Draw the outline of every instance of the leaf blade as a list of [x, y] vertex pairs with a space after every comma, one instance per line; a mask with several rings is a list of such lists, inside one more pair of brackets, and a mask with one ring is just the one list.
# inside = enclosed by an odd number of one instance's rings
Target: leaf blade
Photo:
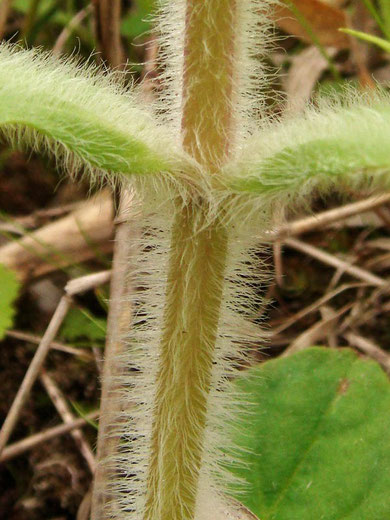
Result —
[[[24, 51], [3, 43], [0, 47], [0, 124], [4, 135], [16, 141], [25, 141], [32, 146], [49, 145], [57, 153], [60, 144], [64, 161], [70, 164], [69, 153], [91, 169], [106, 170], [115, 173], [145, 174], [168, 170], [171, 164], [169, 154], [175, 155], [172, 145], [153, 121], [147, 109], [139, 109], [140, 100], [135, 92], [128, 92], [120, 87], [110, 78], [106, 78], [93, 67], [82, 67], [76, 63], [56, 60], [50, 56], [33, 50]], [[44, 136], [47, 141], [42, 143], [38, 136]]]
[[228, 186], [237, 192], [253, 194], [259, 197], [264, 201], [284, 197], [291, 203], [301, 200], [307, 204], [313, 195], [323, 194], [331, 189], [348, 190], [366, 187], [370, 189], [390, 187], [390, 158], [388, 151], [390, 140], [390, 99], [387, 93], [361, 99], [361, 95], [356, 93], [356, 97], [361, 100], [333, 106], [332, 101], [320, 109], [308, 109], [306, 113], [300, 116], [268, 126], [250, 138], [236, 162], [227, 167], [225, 171]]
[[368, 43], [371, 43], [377, 46], [386, 52], [390, 54], [390, 42], [387, 40], [364, 32], [346, 28], [339, 28], [340, 32], [351, 35], [364, 41]]
[[353, 352], [346, 349], [335, 351], [322, 348], [312, 348], [287, 358], [270, 361], [249, 371], [249, 376], [241, 379], [238, 385], [258, 411], [238, 424], [237, 442], [244, 452], [242, 467], [232, 469], [251, 484], [241, 501], [263, 520], [281, 520], [321, 518], [325, 520], [386, 520], [390, 511], [390, 501], [386, 491], [390, 482], [390, 451], [386, 442], [386, 432], [390, 423], [388, 409], [390, 402], [389, 381], [377, 363], [360, 360]]

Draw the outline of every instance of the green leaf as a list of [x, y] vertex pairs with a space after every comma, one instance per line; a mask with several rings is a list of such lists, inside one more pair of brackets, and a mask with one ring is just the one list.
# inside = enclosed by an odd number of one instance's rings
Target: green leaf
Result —
[[358, 38], [369, 43], [376, 45], [390, 54], [390, 42], [384, 39], [370, 34], [355, 30], [344, 28], [338, 30], [342, 32]]
[[[379, 155], [368, 151], [362, 158], [362, 150], [355, 141], [347, 139], [341, 141], [331, 138], [314, 140], [292, 147], [287, 147], [282, 151], [271, 158], [264, 161], [261, 172], [258, 178], [252, 180], [248, 179], [247, 188], [254, 191], [260, 187], [265, 192], [271, 192], [285, 188], [299, 189], [303, 184], [313, 181], [319, 191], [325, 191], [332, 182], [336, 185], [342, 182], [348, 188], [348, 174], [359, 170], [381, 168], [387, 168], [390, 163], [390, 158], [387, 153]], [[384, 160], [380, 164], [380, 159]]]
[[322, 348], [311, 348], [290, 357], [272, 360], [250, 370], [236, 384], [250, 404], [246, 406], [250, 413], [237, 421], [235, 433], [237, 445], [242, 449], [242, 464], [231, 469], [248, 483], [249, 487], [237, 497], [262, 520], [388, 520], [390, 516], [390, 444], [387, 437], [390, 427], [390, 390], [388, 378], [376, 362], [360, 360], [350, 349], [334, 350]]
[[5, 335], [6, 330], [12, 326], [15, 310], [13, 306], [14, 302], [17, 298], [20, 287], [20, 284], [17, 279], [15, 273], [4, 266], [0, 263], [0, 341]]
[[365, 6], [384, 34], [386, 34], [386, 28], [381, 17], [372, 0], [363, 0], [363, 2]]
[[127, 91], [118, 85], [112, 77], [106, 77], [92, 66], [88, 68], [77, 63], [64, 62], [36, 50], [24, 51], [4, 43], [0, 48], [0, 128], [5, 136], [18, 143], [26, 143], [35, 147], [49, 147], [58, 159], [72, 171], [75, 167], [85, 165], [92, 171], [107, 171], [115, 173], [136, 174], [157, 173], [171, 169], [172, 159], [175, 155], [174, 147], [162, 131], [154, 122], [148, 108], [141, 108], [141, 99], [134, 91]]
[[78, 403], [74, 401], [70, 401], [73, 407], [76, 412], [81, 418], [85, 419], [86, 422], [96, 430], [98, 430], [98, 423], [92, 419], [88, 419], [88, 411], [84, 410], [82, 406]]
[[67, 315], [61, 329], [61, 336], [66, 340], [72, 342], [79, 340], [81, 338], [86, 338], [92, 342], [101, 342], [105, 340], [106, 332], [106, 319], [99, 318], [84, 310], [79, 308], [72, 308]]
[[132, 40], [150, 30], [151, 24], [150, 14], [155, 10], [155, 0], [138, 0], [136, 4], [129, 14], [122, 19], [121, 26], [121, 34], [131, 39]]
[[293, 203], [295, 198], [302, 198], [306, 204], [311, 196], [325, 193], [331, 189], [337, 189], [345, 192], [362, 188], [375, 189], [387, 189], [390, 185], [390, 98], [385, 94], [379, 94], [359, 100], [359, 94], [355, 92], [358, 102], [348, 100], [346, 105], [332, 106], [333, 100], [325, 102], [325, 107], [318, 109], [310, 109], [301, 116], [285, 120], [264, 129], [249, 139], [237, 162], [226, 167], [226, 175], [230, 187], [234, 190], [247, 192], [270, 197], [284, 195], [288, 203]]

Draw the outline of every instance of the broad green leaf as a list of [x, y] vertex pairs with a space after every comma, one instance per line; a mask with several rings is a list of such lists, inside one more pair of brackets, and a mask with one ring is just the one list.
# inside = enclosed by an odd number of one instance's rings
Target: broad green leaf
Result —
[[390, 42], [387, 40], [370, 34], [359, 31], [345, 28], [339, 30], [350, 35], [358, 38], [369, 43], [375, 44], [386, 52], [390, 53]]
[[19, 143], [51, 148], [57, 158], [63, 159], [71, 171], [82, 163], [93, 170], [130, 174], [156, 173], [170, 170], [175, 151], [171, 143], [153, 121], [148, 109], [140, 109], [141, 100], [135, 92], [126, 91], [115, 82], [112, 77], [106, 77], [92, 67], [88, 68], [79, 64], [60, 61], [35, 50], [25, 51], [3, 44], [0, 48], [0, 128], [5, 136]]
[[67, 315], [61, 329], [61, 336], [68, 341], [73, 342], [78, 340], [81, 338], [86, 338], [92, 342], [100, 341], [104, 341], [106, 334], [106, 320], [95, 316], [88, 312], [78, 308], [73, 308]]
[[237, 497], [262, 520], [388, 520], [390, 516], [390, 444], [387, 437], [390, 427], [390, 390], [388, 378], [377, 363], [361, 359], [349, 349], [333, 350], [322, 348], [312, 348], [289, 357], [272, 360], [249, 370], [236, 384], [249, 403], [245, 406], [250, 413], [237, 421], [235, 433], [237, 445], [242, 449], [242, 463], [231, 469], [249, 484], [248, 488]]
[[[265, 128], [249, 139], [238, 160], [226, 168], [226, 175], [230, 187], [239, 192], [242, 191], [270, 197], [284, 195], [291, 203], [297, 197], [309, 202], [310, 196], [323, 193], [330, 189], [338, 189], [345, 192], [363, 187], [370, 189], [387, 189], [390, 185], [390, 97], [386, 94], [373, 94], [372, 98], [364, 98], [359, 101], [348, 101], [346, 107], [340, 104], [333, 107], [333, 100], [325, 101], [325, 107], [318, 109], [311, 109], [301, 116], [289, 119]], [[356, 91], [353, 95], [359, 100], [359, 95]]]
[[0, 264], [0, 340], [4, 337], [6, 330], [12, 326], [15, 310], [13, 304], [18, 295], [20, 284], [17, 279], [15, 273]]

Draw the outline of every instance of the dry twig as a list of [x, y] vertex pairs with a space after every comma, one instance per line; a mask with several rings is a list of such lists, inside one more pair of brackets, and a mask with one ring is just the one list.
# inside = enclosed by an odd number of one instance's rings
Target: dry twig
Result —
[[326, 211], [288, 223], [280, 227], [271, 235], [273, 239], [282, 239], [286, 237], [303, 234], [339, 221], [358, 214], [373, 210], [379, 206], [390, 202], [390, 192], [382, 195], [376, 195], [360, 201], [352, 203]]
[[[91, 360], [92, 358], [91, 354], [83, 349], [76, 348], [56, 341], [50, 342], [49, 348], [70, 354], [75, 355], [86, 360]], [[32, 334], [17, 330], [8, 330], [5, 334], [9, 337], [35, 344], [40, 344], [42, 340], [42, 337]]]
[[28, 234], [19, 240], [6, 244], [0, 248], [0, 262], [17, 273], [20, 279], [24, 281], [91, 258], [96, 256], [96, 248], [106, 253], [112, 249], [113, 223], [113, 204], [108, 192], [104, 191], [98, 196], [91, 200], [86, 202], [72, 213], [35, 231]]
[[305, 308], [296, 313], [292, 316], [283, 322], [280, 326], [273, 329], [272, 336], [276, 336], [280, 334], [280, 333], [296, 323], [299, 320], [303, 318], [309, 314], [316, 311], [323, 305], [344, 291], [355, 288], [361, 287], [364, 285], [360, 283], [354, 284], [345, 284], [326, 294]]
[[45, 333], [31, 362], [6, 418], [0, 431], [0, 456], [16, 424], [17, 420], [30, 392], [33, 385], [41, 370], [52, 343], [72, 303], [71, 295], [96, 287], [106, 282], [109, 276], [109, 272], [105, 272], [81, 277], [81, 280], [75, 280], [73, 284], [69, 284], [70, 289], [65, 289], [66, 293], [61, 299]]
[[66, 42], [72, 33], [75, 28], [91, 13], [92, 9], [92, 5], [90, 4], [83, 9], [78, 12], [63, 29], [57, 39], [54, 46], [52, 51], [55, 56], [61, 53]]
[[283, 242], [290, 247], [306, 254], [330, 266], [340, 269], [354, 277], [359, 279], [371, 285], [379, 287], [388, 287], [388, 281], [375, 275], [368, 271], [360, 268], [340, 259], [333, 255], [313, 246], [296, 239], [290, 238]]
[[73, 420], [48, 429], [11, 444], [4, 448], [2, 455], [0, 457], [0, 463], [5, 462], [20, 455], [33, 448], [52, 439], [68, 433], [75, 428], [80, 428], [88, 425], [88, 421], [96, 419], [99, 415], [99, 411], [95, 411], [86, 415], [85, 418], [78, 418]]
[[[66, 425], [74, 422], [75, 418], [74, 414], [71, 411], [63, 395], [53, 379], [46, 373], [42, 372], [40, 376], [40, 380], [51, 399], [57, 411]], [[93, 475], [96, 466], [95, 457], [80, 428], [75, 428], [69, 431], [71, 436], [72, 436], [82, 455], [86, 461]]]
[[349, 344], [357, 348], [371, 358], [378, 362], [384, 369], [389, 376], [390, 374], [390, 355], [385, 351], [378, 346], [372, 341], [358, 334], [351, 332], [349, 332], [344, 335], [345, 339], [349, 342]]
[[45, 360], [51, 344], [57, 333], [66, 315], [70, 308], [71, 300], [68, 295], [64, 295], [61, 299], [37, 350], [31, 362], [21, 385], [12, 404], [7, 416], [0, 431], [0, 456], [13, 430], [22, 409], [27, 399], [31, 389], [40, 371]]
[[298, 336], [280, 356], [284, 357], [300, 351], [314, 345], [325, 337], [334, 326], [340, 316], [341, 316], [351, 308], [353, 304], [348, 304], [334, 313], [328, 318], [322, 319]]

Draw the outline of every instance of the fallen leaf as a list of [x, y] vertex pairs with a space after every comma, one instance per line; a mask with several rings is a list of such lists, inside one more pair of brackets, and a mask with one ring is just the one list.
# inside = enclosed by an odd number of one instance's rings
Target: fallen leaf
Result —
[[339, 28], [348, 26], [346, 13], [340, 9], [326, 4], [319, 0], [284, 0], [275, 10], [275, 21], [282, 30], [309, 43], [313, 43], [313, 36], [323, 46], [335, 47], [339, 49], [345, 49], [350, 47], [350, 40], [347, 35], [339, 32]]

